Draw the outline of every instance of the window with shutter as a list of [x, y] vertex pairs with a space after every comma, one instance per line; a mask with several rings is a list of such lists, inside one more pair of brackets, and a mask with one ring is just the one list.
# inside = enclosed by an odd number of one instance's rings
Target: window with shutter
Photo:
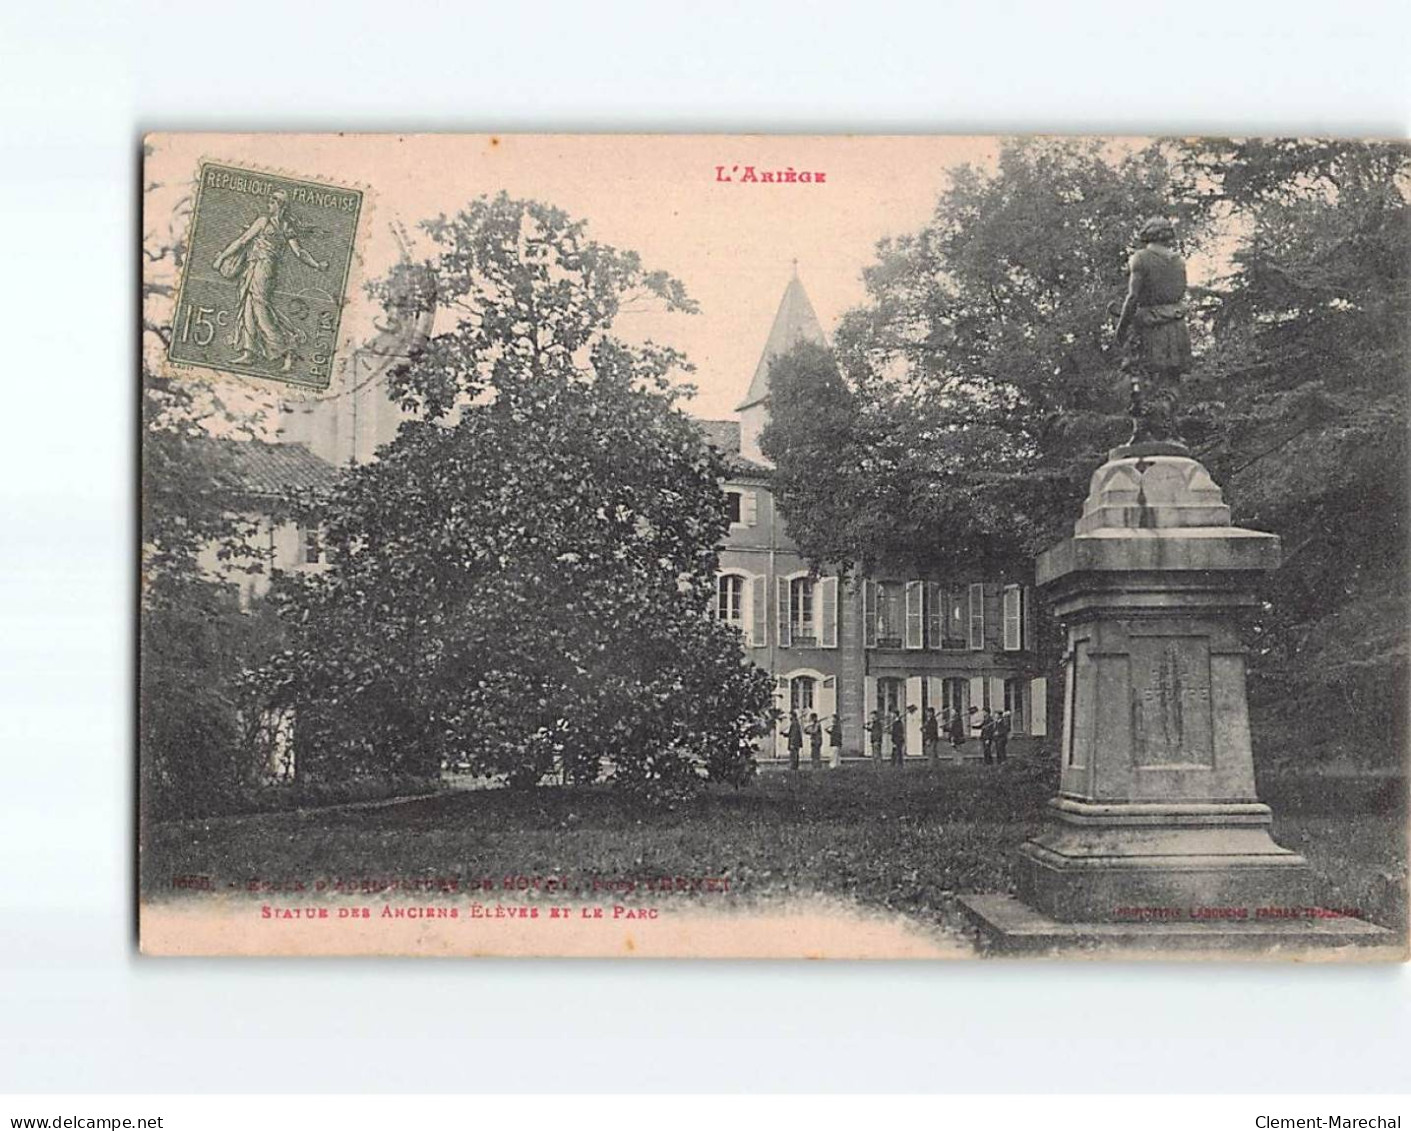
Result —
[[743, 492], [731, 489], [726, 491], [727, 507], [728, 518], [731, 525], [739, 525], [742, 521], [742, 504]]
[[793, 578], [789, 582], [790, 643], [799, 646], [816, 646], [817, 638], [816, 605], [816, 588], [814, 579], [806, 576]]
[[1022, 591], [1019, 585], [1007, 585], [1003, 592], [1003, 646], [1006, 651], [1016, 651], [1021, 649], [1022, 645], [1021, 597]]
[[735, 574], [720, 574], [717, 579], [717, 592], [716, 613], [717, 619], [743, 629], [744, 611], [744, 578]]
[[816, 587], [820, 618], [819, 639], [820, 646], [826, 648], [838, 648], [838, 577], [820, 578]]
[[924, 647], [924, 615], [923, 604], [924, 584], [920, 581], [907, 581], [905, 585], [905, 633], [904, 644], [907, 649], [920, 649]]
[[969, 630], [968, 645], [970, 650], [982, 650], [984, 646], [984, 591], [983, 584], [976, 584], [969, 585]]

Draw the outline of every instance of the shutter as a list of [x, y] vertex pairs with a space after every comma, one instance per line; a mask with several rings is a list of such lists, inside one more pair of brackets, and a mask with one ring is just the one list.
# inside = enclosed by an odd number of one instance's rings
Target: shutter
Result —
[[1007, 585], [1003, 591], [1003, 646], [1005, 651], [1016, 651], [1022, 648], [1021, 619], [1021, 588], [1017, 585]]
[[789, 648], [792, 643], [792, 636], [790, 618], [790, 592], [791, 586], [789, 578], [776, 578], [777, 598], [776, 637], [779, 648]]
[[816, 584], [819, 624], [819, 643], [822, 648], [836, 648], [838, 644], [838, 578], [834, 577], [820, 578]]
[[989, 680], [989, 690], [990, 694], [989, 705], [992, 714], [997, 714], [1004, 706], [1004, 679], [991, 676]]
[[927, 583], [925, 592], [926, 612], [926, 634], [930, 649], [940, 649], [942, 645], [944, 609], [944, 592], [937, 582]]
[[969, 584], [968, 596], [969, 610], [969, 624], [968, 645], [970, 650], [984, 650], [984, 589], [983, 584]]
[[1034, 736], [1041, 737], [1046, 736], [1047, 684], [1046, 678], [1041, 677], [1030, 680], [1030, 714], [1029, 733]]
[[1021, 645], [1023, 650], [1030, 651], [1034, 649], [1033, 628], [1031, 622], [1033, 618], [1033, 587], [1026, 585], [1022, 591], [1020, 616], [1021, 620]]
[[907, 677], [905, 688], [906, 703], [903, 709], [905, 713], [906, 749], [908, 754], [920, 754], [921, 748], [923, 711], [922, 706], [922, 695], [923, 677]]
[[[830, 718], [837, 712], [837, 677], [829, 676], [820, 681], [817, 693], [818, 697], [815, 706], [821, 723], [827, 728]], [[825, 747], [827, 742], [825, 734]]]
[[755, 527], [758, 521], [758, 492], [754, 490], [746, 490], [742, 494], [743, 519], [746, 526]]
[[[877, 605], [876, 582], [869, 579], [863, 581], [863, 606], [864, 648], [873, 648], [877, 647]], [[872, 699], [869, 698], [869, 712], [871, 708]]]
[[749, 616], [750, 634], [749, 643], [755, 647], [765, 647], [767, 642], [768, 605], [767, 576], [758, 575], [750, 578], [749, 598], [750, 604]]
[[924, 624], [923, 605], [924, 583], [920, 581], [908, 581], [905, 585], [905, 647], [909, 649], [920, 649], [924, 647]]
[[[971, 677], [968, 682], [968, 699], [965, 706], [966, 712], [966, 726], [969, 733], [972, 724], [979, 718], [984, 706], [984, 690], [985, 682], [983, 677]], [[969, 707], [976, 707], [976, 714], [973, 719], [969, 715]], [[972, 735], [979, 733], [973, 730]]]

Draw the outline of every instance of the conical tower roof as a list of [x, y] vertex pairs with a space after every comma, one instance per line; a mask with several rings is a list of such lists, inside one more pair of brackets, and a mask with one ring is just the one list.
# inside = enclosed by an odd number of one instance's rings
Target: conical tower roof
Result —
[[826, 338], [816, 314], [798, 276], [796, 270], [785, 291], [746, 396], [735, 411], [742, 411], [767, 399], [769, 395], [768, 379], [770, 362], [776, 357], [788, 351], [802, 339], [826, 346]]

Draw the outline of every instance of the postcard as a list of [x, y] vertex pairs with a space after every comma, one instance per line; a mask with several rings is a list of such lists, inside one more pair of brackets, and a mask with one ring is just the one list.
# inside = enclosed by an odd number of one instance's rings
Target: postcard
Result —
[[1004, 957], [1403, 960], [1407, 957], [1407, 408], [1411, 313], [1411, 147], [1402, 141], [1271, 138], [247, 134], [157, 133], [143, 139], [141, 246], [140, 948], [145, 955], [923, 959]]

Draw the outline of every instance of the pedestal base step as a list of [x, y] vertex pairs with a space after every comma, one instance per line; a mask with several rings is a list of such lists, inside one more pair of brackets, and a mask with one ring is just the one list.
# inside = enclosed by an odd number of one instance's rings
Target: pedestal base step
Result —
[[1018, 955], [1064, 954], [1071, 957], [1091, 956], [1145, 958], [1314, 959], [1325, 958], [1364, 961], [1405, 961], [1408, 956], [1407, 946], [1392, 931], [1352, 917], [1251, 920], [1132, 922], [1062, 922], [1051, 918], [1008, 895], [966, 895], [958, 898], [963, 909], [998, 953]]

